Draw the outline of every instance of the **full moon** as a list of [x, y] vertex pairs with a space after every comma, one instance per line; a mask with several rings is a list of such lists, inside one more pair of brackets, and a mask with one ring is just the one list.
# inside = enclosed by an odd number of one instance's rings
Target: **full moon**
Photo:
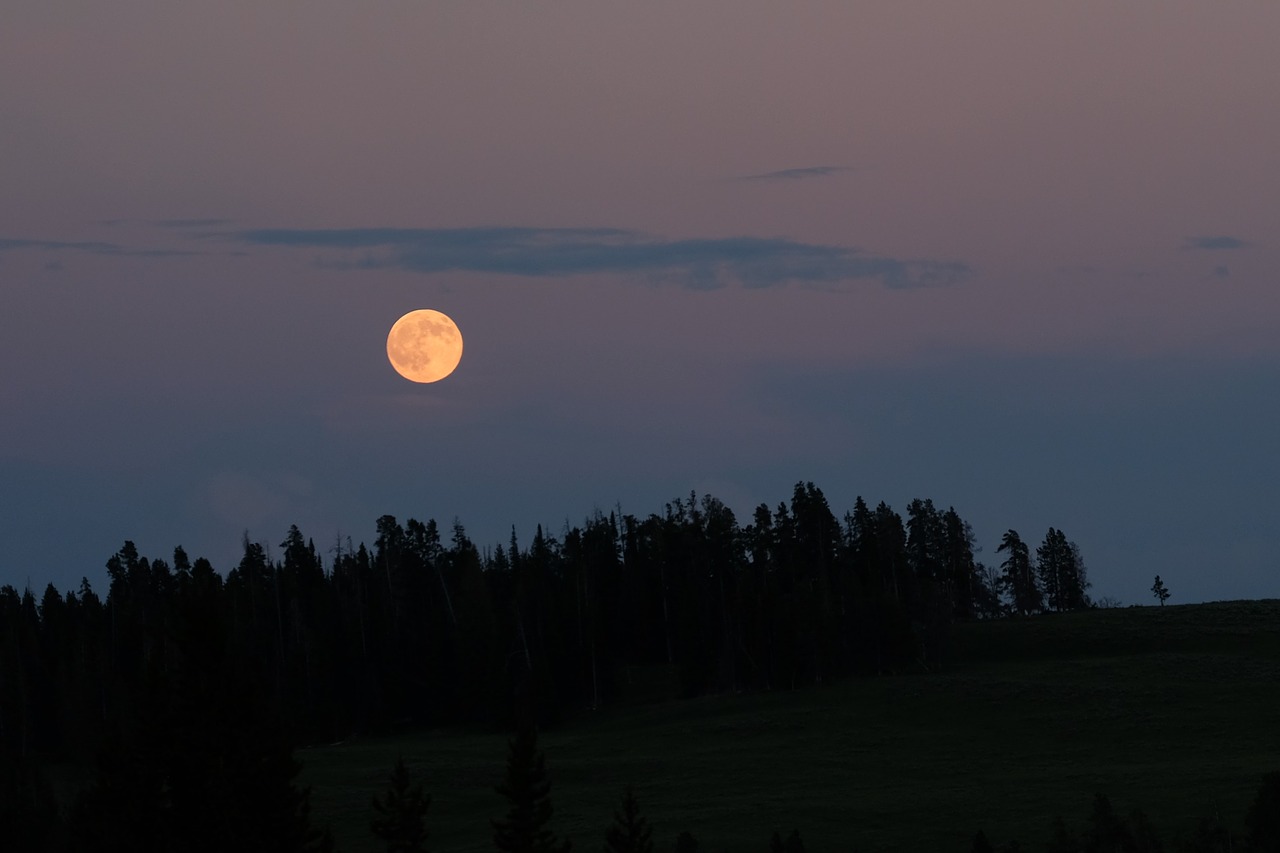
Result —
[[453, 373], [461, 358], [463, 347], [462, 334], [452, 319], [439, 311], [423, 309], [409, 312], [398, 319], [389, 332], [386, 345], [388, 358], [394, 369], [403, 377], [413, 382], [430, 383], [443, 379]]

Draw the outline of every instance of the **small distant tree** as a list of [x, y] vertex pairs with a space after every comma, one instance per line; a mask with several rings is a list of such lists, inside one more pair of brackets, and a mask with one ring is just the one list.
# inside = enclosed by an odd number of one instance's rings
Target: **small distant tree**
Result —
[[1164, 584], [1159, 575], [1156, 575], [1151, 590], [1162, 606], [1164, 605], [1166, 600], [1171, 596]]
[[508, 814], [501, 820], [491, 821], [494, 831], [494, 846], [505, 853], [570, 853], [571, 841], [558, 841], [548, 826], [553, 810], [549, 794], [551, 786], [546, 773], [544, 755], [537, 749], [536, 731], [531, 721], [525, 721], [519, 727], [514, 740], [510, 741], [505, 781], [495, 789], [509, 802]]
[[777, 830], [773, 833], [770, 844], [770, 853], [805, 853], [805, 849], [797, 829], [793, 829], [784, 844]]
[[971, 847], [971, 853], [994, 853], [994, 850], [984, 831], [980, 829], [974, 836]]
[[370, 829], [374, 835], [385, 842], [388, 853], [425, 853], [427, 832], [425, 825], [425, 816], [431, 801], [430, 795], [424, 795], [421, 785], [411, 785], [410, 775], [403, 759], [399, 758], [394, 767], [390, 780], [390, 787], [381, 799], [375, 797], [371, 803], [373, 814], [370, 821]]
[[606, 853], [652, 853], [653, 845], [651, 840], [652, 828], [640, 813], [633, 786], [628, 784], [624, 790], [620, 811], [614, 812], [614, 824], [606, 831]]
[[676, 853], [697, 853], [699, 844], [697, 840], [689, 831], [682, 831], [676, 840], [675, 849]]

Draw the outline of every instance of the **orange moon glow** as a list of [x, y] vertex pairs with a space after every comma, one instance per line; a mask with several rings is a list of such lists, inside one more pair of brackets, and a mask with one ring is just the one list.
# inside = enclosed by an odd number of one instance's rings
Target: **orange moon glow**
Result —
[[387, 355], [392, 366], [403, 378], [420, 383], [432, 383], [448, 377], [459, 364], [463, 349], [462, 335], [452, 319], [439, 311], [423, 309], [409, 312], [398, 319], [392, 327], [387, 338]]

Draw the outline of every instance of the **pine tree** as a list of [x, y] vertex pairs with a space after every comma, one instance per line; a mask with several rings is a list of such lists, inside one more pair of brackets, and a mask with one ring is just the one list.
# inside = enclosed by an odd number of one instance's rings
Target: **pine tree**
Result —
[[1156, 598], [1159, 600], [1161, 606], [1164, 606], [1166, 600], [1170, 597], [1170, 593], [1165, 586], [1159, 575], [1156, 575], [1151, 589]]
[[1009, 556], [1001, 565], [1002, 571], [1002, 585], [1009, 591], [1014, 611], [1023, 615], [1043, 610], [1043, 598], [1031, 568], [1029, 550], [1017, 532], [1011, 529], [1005, 533], [996, 553], [1007, 552]]
[[1083, 839], [1084, 850], [1105, 853], [1110, 851], [1133, 850], [1133, 836], [1126, 822], [1115, 813], [1108, 797], [1102, 794], [1096, 794], [1088, 828]]
[[614, 824], [606, 831], [606, 853], [652, 853], [653, 845], [651, 840], [652, 828], [644, 817], [640, 815], [633, 785], [627, 785], [624, 791], [620, 811], [614, 812]]
[[385, 842], [388, 853], [425, 853], [427, 832], [424, 819], [432, 798], [423, 793], [421, 785], [411, 785], [409, 773], [404, 761], [401, 757], [396, 762], [390, 780], [390, 787], [382, 799], [374, 798], [370, 804], [374, 814], [370, 821], [370, 828], [373, 834]]
[[1061, 530], [1050, 528], [1043, 542], [1036, 552], [1036, 572], [1047, 608], [1057, 612], [1080, 609], [1088, 605], [1083, 591], [1089, 587], [1084, 566], [1078, 547], [1067, 539]]
[[495, 847], [507, 853], [570, 853], [571, 841], [558, 841], [548, 826], [553, 810], [549, 795], [550, 785], [545, 769], [544, 755], [537, 749], [536, 730], [531, 722], [525, 722], [518, 728], [515, 739], [510, 741], [505, 782], [494, 789], [509, 802], [510, 807], [505, 819], [492, 821]]
[[686, 830], [681, 832], [676, 841], [675, 847], [676, 853], [697, 853], [699, 844], [695, 836]]
[[971, 526], [961, 518], [952, 507], [941, 516], [944, 530], [943, 551], [945, 585], [956, 616], [965, 619], [973, 617], [977, 610], [977, 602], [980, 596], [979, 588], [978, 569], [974, 556], [975, 543]]
[[1087, 577], [1087, 571], [1079, 547], [1073, 542], [1066, 542], [1069, 555], [1067, 566], [1066, 581], [1063, 592], [1065, 608], [1071, 610], [1085, 609], [1093, 605], [1085, 592], [1091, 585]]
[[945, 583], [945, 529], [943, 520], [930, 499], [913, 499], [908, 506], [907, 535], [907, 560], [918, 582], [934, 582]]
[[797, 829], [793, 829], [784, 844], [780, 835], [776, 830], [773, 834], [770, 843], [770, 853], [805, 853], [805, 849]]
[[1062, 532], [1051, 527], [1041, 545], [1036, 552], [1036, 573], [1049, 610], [1058, 612], [1068, 609], [1066, 605], [1067, 591], [1072, 584], [1067, 575], [1070, 570], [1071, 556], [1066, 537]]

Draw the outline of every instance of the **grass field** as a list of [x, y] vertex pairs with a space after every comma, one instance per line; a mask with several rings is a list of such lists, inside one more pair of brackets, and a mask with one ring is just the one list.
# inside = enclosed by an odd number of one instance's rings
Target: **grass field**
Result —
[[[1017, 837], [1026, 849], [1040, 848], [1057, 813], [1073, 825], [1084, 822], [1095, 792], [1107, 793], [1119, 811], [1141, 807], [1168, 841], [1185, 835], [1200, 816], [1215, 807], [1237, 828], [1264, 772], [1280, 769], [1280, 601], [1248, 601], [1197, 605], [1116, 609], [956, 626], [954, 661], [942, 672], [848, 681], [793, 692], [713, 697], [584, 715], [540, 737], [552, 783], [555, 831], [573, 839], [576, 852], [598, 851], [624, 784], [633, 781], [659, 851], [670, 851], [680, 830], [693, 832], [705, 853], [765, 851], [772, 831], [798, 829], [810, 853], [845, 851], [965, 851], [980, 826], [996, 844]], [[503, 778], [506, 735], [451, 730], [366, 740], [299, 752], [317, 819], [329, 821], [344, 853], [376, 850], [367, 828], [370, 798], [384, 790], [391, 766], [401, 754], [431, 795], [430, 846], [439, 853], [492, 850], [489, 819], [503, 814], [505, 804], [492, 788]]]

